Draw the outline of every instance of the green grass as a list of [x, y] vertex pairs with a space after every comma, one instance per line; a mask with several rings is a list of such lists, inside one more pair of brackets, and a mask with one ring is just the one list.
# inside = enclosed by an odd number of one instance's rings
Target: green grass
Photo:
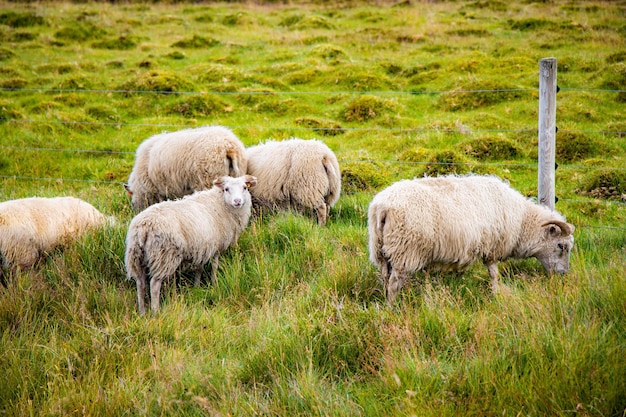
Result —
[[[0, 413], [8, 415], [179, 415], [488, 416], [546, 415], [623, 416], [626, 411], [626, 209], [624, 89], [626, 85], [626, 6], [619, 2], [509, 2], [477, 0], [448, 2], [346, 3], [190, 4], [2, 3], [0, 25], [0, 201], [29, 196], [76, 195], [119, 219], [118, 224], [95, 232], [44, 259], [34, 270], [13, 275], [0, 292]], [[143, 317], [137, 315], [135, 283], [125, 279], [124, 240], [133, 211], [121, 185], [132, 170], [136, 146], [152, 134], [208, 124], [230, 125], [246, 145], [292, 136], [323, 139], [339, 157], [344, 191], [326, 228], [319, 228], [312, 218], [291, 213], [266, 213], [252, 221], [235, 246], [222, 256], [217, 285], [194, 288], [187, 273], [164, 288], [161, 314]], [[501, 264], [504, 292], [491, 294], [487, 269], [478, 264], [463, 274], [417, 275], [394, 306], [387, 306], [376, 269], [368, 262], [366, 212], [373, 194], [398, 179], [449, 172], [495, 173], [529, 197], [537, 195], [538, 60], [552, 56], [558, 60], [557, 132], [557, 207], [576, 227], [570, 274], [548, 278], [536, 259]]]

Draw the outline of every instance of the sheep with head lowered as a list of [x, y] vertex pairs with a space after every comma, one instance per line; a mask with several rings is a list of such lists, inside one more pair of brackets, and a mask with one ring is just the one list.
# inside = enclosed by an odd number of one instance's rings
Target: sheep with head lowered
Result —
[[319, 140], [305, 140], [297, 138], [293, 138], [283, 141], [270, 141], [247, 148], [248, 173], [258, 178], [260, 184], [251, 191], [255, 207], [265, 207], [282, 210], [291, 208], [299, 212], [309, 209], [316, 211], [318, 223], [322, 226], [326, 224], [331, 208], [339, 198], [341, 190], [341, 175], [336, 156], [328, 146]]
[[557, 212], [529, 200], [496, 176], [467, 175], [463, 176], [448, 176], [399, 181], [375, 195], [368, 208], [369, 257], [371, 262], [380, 269], [388, 301], [392, 302], [411, 274], [421, 270], [463, 271], [479, 259], [488, 267], [493, 292], [498, 290], [498, 262], [510, 258], [520, 259], [536, 257], [549, 273], [566, 273], [569, 269], [569, 259], [574, 240], [573, 236], [574, 226], [566, 222], [563, 216]]
[[15, 270], [30, 268], [44, 255], [52, 250], [80, 237], [89, 230], [114, 222], [114, 219], [103, 214], [90, 204], [78, 198], [72, 197], [56, 197], [52, 198], [33, 197], [6, 201], [0, 204], [0, 259], [2, 266]]
[[138, 309], [141, 314], [146, 313], [146, 289], [149, 281], [151, 310], [155, 313], [160, 309], [160, 290], [164, 280], [173, 278], [177, 270], [186, 269], [195, 272], [195, 285], [199, 285], [204, 265], [211, 261], [211, 282], [215, 284], [219, 255], [236, 242], [248, 223], [251, 213], [251, 199], [249, 188], [257, 184], [256, 178], [248, 175], [234, 178], [225, 175], [215, 180], [211, 189], [197, 192], [178, 200], [166, 201], [152, 205], [134, 217], [129, 226], [126, 239], [125, 264], [128, 278], [136, 280], [138, 299]]
[[135, 164], [127, 182], [124, 186], [131, 199], [134, 209], [140, 211], [153, 204], [161, 201], [179, 198], [194, 192], [210, 188], [216, 178], [226, 175], [237, 177], [246, 174], [247, 164], [244, 145], [230, 129], [222, 126], [207, 126], [154, 135], [143, 142], [137, 147]]

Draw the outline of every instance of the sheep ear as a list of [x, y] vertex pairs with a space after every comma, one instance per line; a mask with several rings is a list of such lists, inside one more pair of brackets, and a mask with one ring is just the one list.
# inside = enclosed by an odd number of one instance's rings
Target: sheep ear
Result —
[[213, 182], [213, 185], [223, 190], [224, 188], [224, 177], [218, 177], [220, 178], [216, 178]]
[[132, 197], [133, 193], [128, 183], [124, 183], [123, 186], [128, 196]]
[[249, 175], [247, 175], [243, 178], [245, 179], [245, 184], [246, 184], [248, 188], [255, 186], [257, 183], [257, 178], [253, 176]]

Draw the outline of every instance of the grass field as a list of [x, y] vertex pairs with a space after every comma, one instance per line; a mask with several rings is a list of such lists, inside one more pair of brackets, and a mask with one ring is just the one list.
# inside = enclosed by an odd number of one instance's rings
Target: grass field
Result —
[[[625, 416], [626, 410], [626, 3], [622, 1], [518, 1], [478, 0], [449, 2], [240, 4], [0, 2], [0, 199], [66, 195], [79, 196], [120, 221], [49, 255], [33, 270], [13, 274], [0, 293], [0, 415], [169, 415], [496, 416]], [[125, 279], [124, 238], [133, 213], [122, 186], [133, 166], [136, 146], [154, 133], [210, 124], [230, 126], [246, 145], [294, 136], [321, 139], [335, 151], [342, 171], [343, 191], [326, 228], [319, 228], [311, 218], [291, 213], [267, 214], [255, 219], [222, 259], [216, 286], [192, 287], [185, 274], [164, 289], [161, 314], [142, 317], [137, 314], [135, 284]], [[418, 275], [393, 307], [388, 305], [367, 254], [366, 211], [373, 194], [399, 179], [453, 172], [496, 173], [529, 198], [537, 195], [538, 60], [554, 56], [558, 61], [556, 206], [577, 228], [569, 275], [548, 277], [536, 259], [500, 264], [505, 292], [491, 294], [487, 269], [479, 264], [462, 274]]]

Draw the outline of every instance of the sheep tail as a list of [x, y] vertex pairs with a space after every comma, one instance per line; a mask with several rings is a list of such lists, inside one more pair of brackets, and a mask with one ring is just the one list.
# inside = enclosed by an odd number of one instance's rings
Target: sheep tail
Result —
[[145, 267], [146, 263], [144, 259], [145, 257], [144, 247], [145, 241], [145, 235], [142, 240], [142, 230], [134, 230], [134, 233], [130, 234], [127, 240], [126, 245], [125, 262], [127, 270], [127, 279], [131, 280], [134, 279], [145, 279], [146, 275]]
[[370, 210], [368, 222], [369, 232], [369, 244], [370, 260], [375, 264], [381, 266], [387, 264], [387, 259], [384, 255], [382, 250], [383, 244], [383, 233], [387, 214], [385, 210], [376, 209]]
[[325, 170], [328, 177], [329, 187], [328, 192], [326, 196], [326, 202], [329, 206], [335, 203], [339, 197], [341, 190], [341, 175], [336, 164], [333, 159], [326, 155], [325, 155], [322, 162]]

